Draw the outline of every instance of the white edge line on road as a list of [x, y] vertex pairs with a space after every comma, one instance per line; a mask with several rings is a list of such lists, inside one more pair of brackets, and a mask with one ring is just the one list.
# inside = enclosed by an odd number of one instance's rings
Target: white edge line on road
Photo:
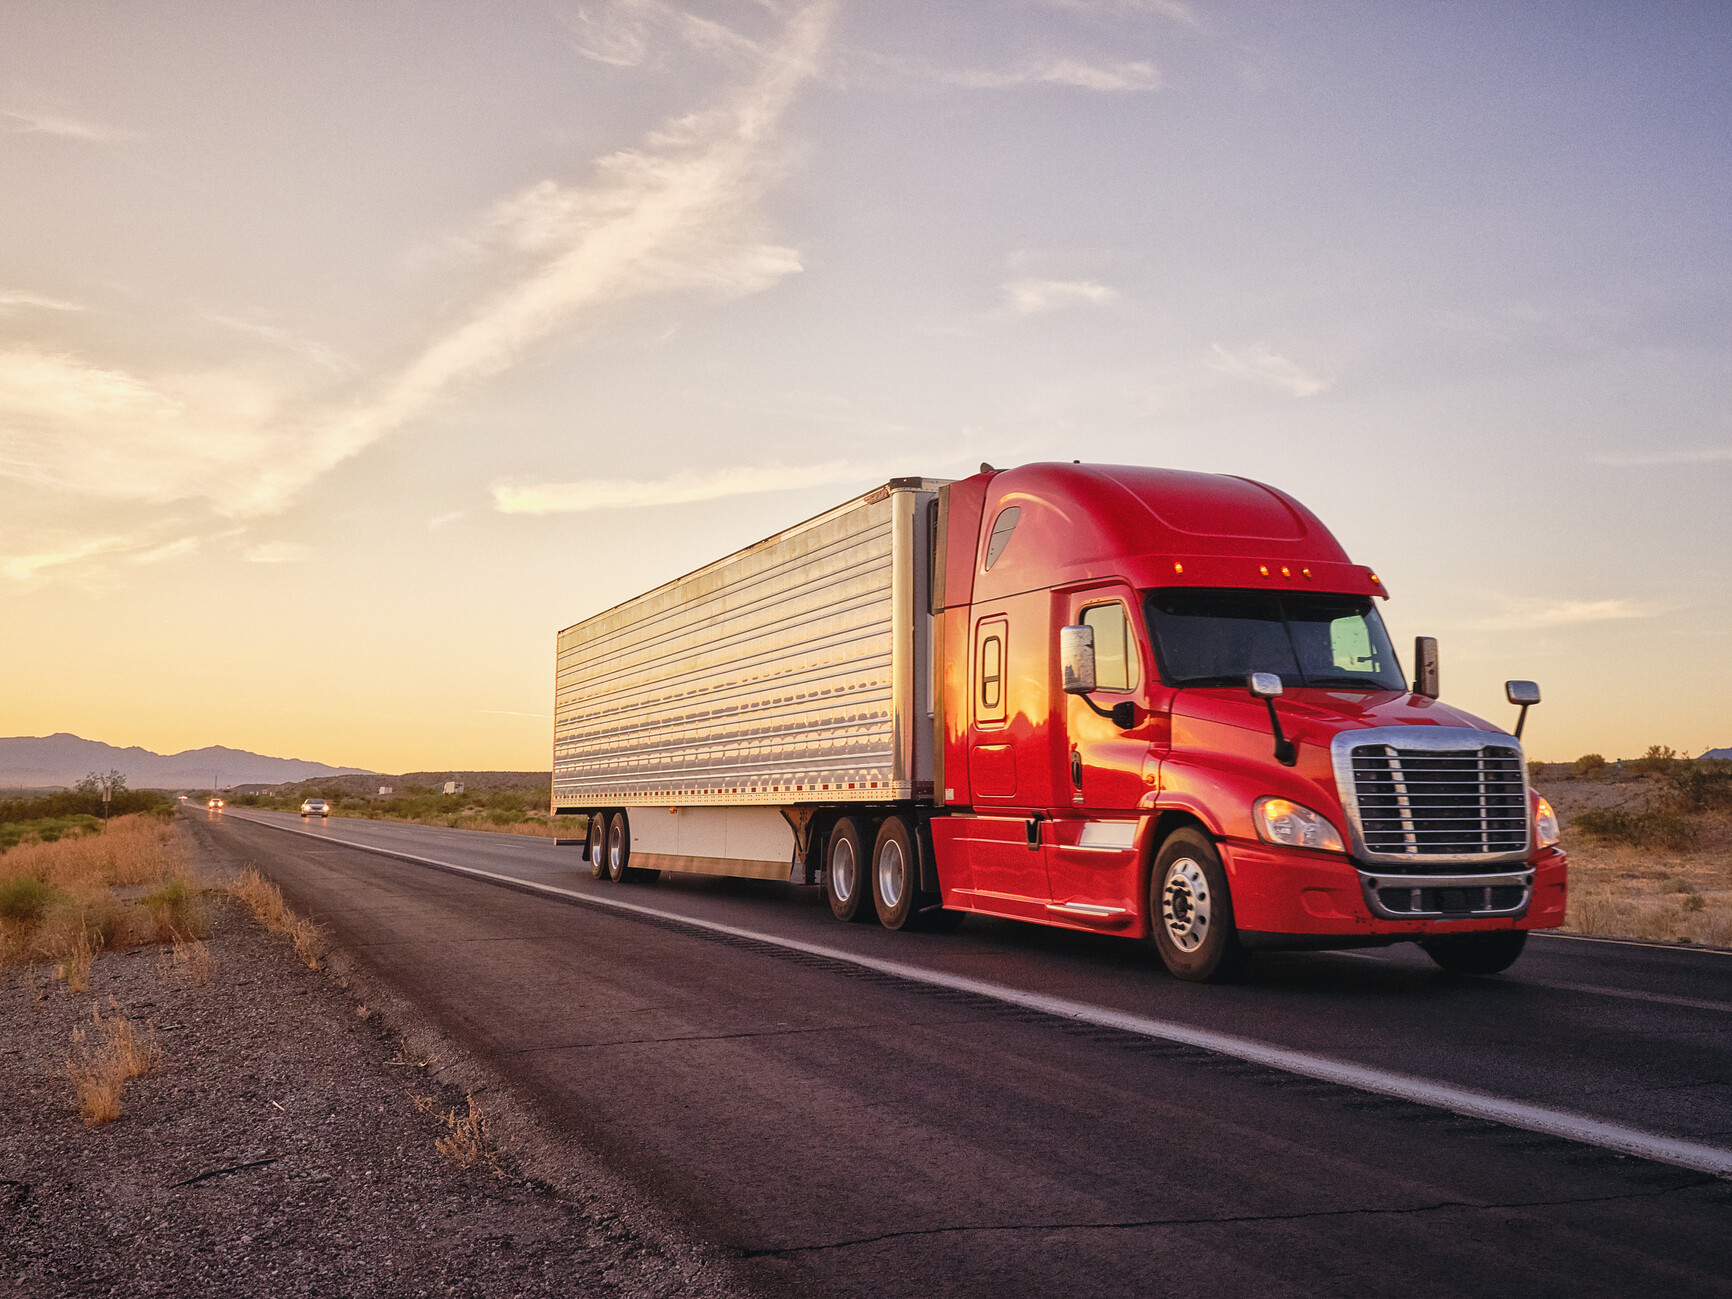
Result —
[[1719, 956], [1732, 956], [1732, 948], [1712, 947], [1689, 943], [1661, 943], [1639, 940], [1622, 939], [1597, 935], [1580, 934], [1553, 930], [1531, 930], [1529, 937], [1613, 946], [1636, 947], [1667, 951]]
[[885, 960], [615, 899], [438, 860], [242, 815], [247, 822], [581, 904], [609, 908], [858, 966], [901, 979], [981, 996], [1060, 1017], [1198, 1048], [1263, 1066], [1722, 1177], [1732, 1177], [1732, 1150], [1658, 1134], [1573, 1113], [1227, 1034], [1096, 1006], [895, 961]]

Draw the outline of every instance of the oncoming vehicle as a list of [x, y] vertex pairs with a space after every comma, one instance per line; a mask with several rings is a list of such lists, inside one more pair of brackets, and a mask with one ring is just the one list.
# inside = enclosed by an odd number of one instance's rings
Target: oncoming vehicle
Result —
[[[1531, 930], [1563, 924], [1567, 870], [1553, 810], [1530, 789], [1519, 735], [1439, 701], [1436, 641], [1417, 638], [1411, 679], [1403, 672], [1377, 607], [1389, 594], [1374, 571], [1352, 561], [1318, 518], [1289, 495], [1243, 477], [1076, 463], [991, 469], [957, 482], [904, 477], [558, 633], [552, 811], [590, 817], [584, 851], [597, 878], [643, 879], [667, 869], [822, 884], [839, 920], [878, 919], [891, 930], [949, 925], [969, 912], [1149, 940], [1175, 976], [1196, 981], [1230, 978], [1257, 949], [1317, 950], [1417, 942], [1446, 971], [1489, 974], [1511, 965]], [[1533, 682], [1510, 681], [1505, 694], [1525, 714], [1540, 696]]]
[[300, 808], [300, 817], [306, 818], [312, 815], [319, 815], [328, 819], [330, 813], [330, 808], [328, 802], [321, 798], [309, 798], [303, 802]]
[[219, 811], [225, 807], [225, 801], [219, 797], [213, 797], [208, 800], [207, 805], [207, 809]]

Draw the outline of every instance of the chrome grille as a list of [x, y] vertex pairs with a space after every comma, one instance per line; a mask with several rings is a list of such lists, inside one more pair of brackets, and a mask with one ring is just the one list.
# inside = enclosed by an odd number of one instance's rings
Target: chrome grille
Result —
[[1356, 846], [1367, 859], [1409, 863], [1409, 869], [1427, 870], [1429, 865], [1526, 857], [1530, 838], [1528, 799], [1522, 751], [1513, 739], [1465, 729], [1413, 727], [1351, 733], [1337, 738], [1337, 774], [1354, 823]]

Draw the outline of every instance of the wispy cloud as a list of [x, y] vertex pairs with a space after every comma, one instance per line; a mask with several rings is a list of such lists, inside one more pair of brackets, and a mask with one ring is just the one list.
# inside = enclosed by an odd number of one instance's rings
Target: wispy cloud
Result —
[[770, 466], [727, 468], [700, 473], [685, 473], [658, 480], [594, 480], [578, 483], [554, 483], [523, 485], [499, 484], [492, 490], [496, 509], [502, 513], [535, 515], [683, 504], [753, 494], [867, 480], [875, 476], [873, 469], [841, 461], [811, 466]]
[[669, 35], [688, 46], [704, 53], [725, 53], [755, 56], [762, 52], [758, 43], [724, 24], [691, 13], [663, 0], [605, 0], [597, 7], [582, 7], [561, 17], [574, 48], [586, 58], [615, 67], [638, 67], [654, 60], [657, 39]]
[[1006, 89], [1038, 85], [1060, 86], [1107, 92], [1152, 91], [1161, 88], [1162, 77], [1154, 65], [1146, 61], [1092, 63], [1074, 58], [1063, 57], [1030, 61], [1000, 69], [966, 69], [930, 70], [926, 75], [940, 83], [975, 89]]
[[1037, 0], [1043, 7], [1098, 17], [1123, 17], [1156, 16], [1193, 28], [1203, 25], [1194, 9], [1180, 0]]
[[50, 549], [0, 558], [0, 574], [11, 580], [27, 583], [40, 578], [45, 571], [87, 560], [97, 556], [114, 555], [137, 549], [148, 542], [136, 536], [113, 535], [70, 541]]
[[[92, 498], [159, 504], [202, 497], [221, 515], [242, 520], [279, 512], [312, 482], [471, 386], [507, 369], [555, 335], [570, 337], [599, 327], [609, 313], [637, 300], [682, 293], [722, 300], [765, 290], [802, 268], [798, 252], [765, 239], [759, 202], [783, 171], [781, 122], [796, 93], [815, 75], [832, 19], [834, 0], [815, 0], [792, 14], [775, 41], [754, 49], [754, 74], [717, 104], [670, 121], [634, 147], [599, 159], [583, 183], [541, 182], [503, 200], [479, 221], [474, 245], [490, 257], [494, 284], [456, 324], [434, 335], [406, 365], [348, 385], [359, 396], [336, 409], [260, 372], [153, 375], [25, 345], [0, 352], [0, 478]], [[83, 548], [4, 561], [14, 575], [109, 552], [103, 540]], [[337, 368], [341, 359], [275, 327], [221, 319]], [[156, 534], [137, 544], [165, 545], [176, 538]]]
[[1576, 625], [1653, 618], [1665, 611], [1660, 605], [1619, 599], [1583, 601], [1534, 599], [1506, 600], [1506, 612], [1473, 622], [1472, 627], [1485, 630], [1554, 628]]
[[1063, 307], [1081, 305], [1108, 305], [1121, 297], [1117, 289], [1092, 281], [1073, 281], [1022, 279], [1004, 284], [1003, 289], [1007, 303], [1013, 312], [1024, 315], [1033, 314]]
[[1666, 451], [1651, 451], [1624, 453], [1610, 453], [1592, 457], [1595, 463], [1612, 466], [1654, 466], [1732, 462], [1732, 446], [1685, 448]]
[[205, 312], [205, 318], [229, 330], [260, 339], [279, 349], [304, 358], [334, 373], [342, 374], [353, 373], [357, 367], [328, 346], [280, 327], [214, 312]]
[[43, 135], [91, 143], [118, 143], [139, 138], [136, 134], [57, 112], [33, 110], [12, 109], [0, 111], [0, 120], [11, 133]]
[[1229, 377], [1251, 381], [1286, 393], [1297, 398], [1309, 397], [1323, 392], [1332, 386], [1331, 382], [1308, 372], [1296, 363], [1272, 349], [1269, 345], [1259, 342], [1237, 349], [1229, 349], [1218, 344], [1212, 346], [1210, 364], [1213, 369]]
[[274, 564], [306, 562], [314, 558], [315, 551], [306, 544], [290, 542], [271, 542], [253, 545], [244, 551], [242, 557], [247, 563]]
[[64, 300], [26, 292], [0, 290], [0, 311], [22, 308], [70, 312], [78, 312], [84, 309], [80, 304]]

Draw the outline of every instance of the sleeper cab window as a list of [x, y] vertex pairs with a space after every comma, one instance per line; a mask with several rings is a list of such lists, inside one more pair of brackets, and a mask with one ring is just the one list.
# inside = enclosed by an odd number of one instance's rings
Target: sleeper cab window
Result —
[[983, 568], [983, 572], [991, 570], [1011, 538], [1020, 518], [1020, 507], [1012, 506], [1001, 511], [994, 522], [989, 538]]
[[976, 721], [984, 723], [1002, 721], [1006, 716], [1005, 684], [1005, 622], [1000, 619], [981, 623], [978, 633], [976, 709]]
[[1125, 606], [1116, 602], [1092, 606], [1082, 612], [1082, 622], [1093, 628], [1097, 689], [1111, 691], [1130, 691], [1137, 683], [1137, 654]]

